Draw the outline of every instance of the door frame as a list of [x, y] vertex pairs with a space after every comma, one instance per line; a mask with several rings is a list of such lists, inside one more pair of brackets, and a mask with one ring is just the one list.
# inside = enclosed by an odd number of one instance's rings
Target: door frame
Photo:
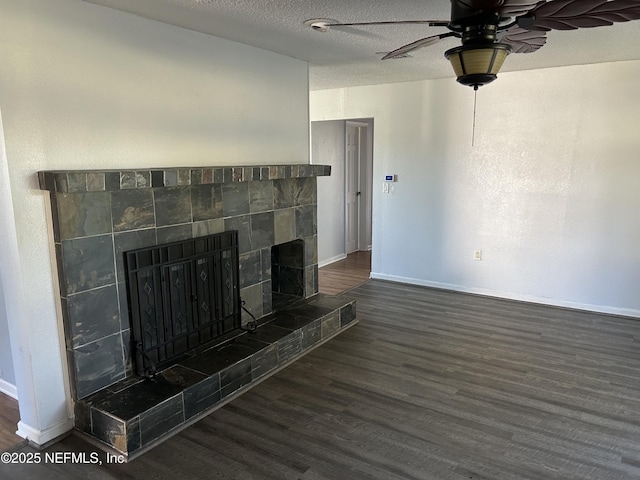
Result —
[[[372, 217], [373, 159], [373, 118], [368, 119], [345, 119], [345, 127], [344, 179], [345, 207], [344, 216], [345, 220], [344, 231], [344, 250], [346, 255], [355, 251], [366, 251], [372, 249], [371, 230]], [[347, 208], [348, 201], [347, 194], [348, 187], [347, 183], [348, 149], [348, 127], [357, 127], [358, 156], [357, 165], [358, 191], [362, 193], [356, 197], [357, 206], [356, 237], [356, 248], [351, 252], [347, 251], [348, 235], [349, 230]]]

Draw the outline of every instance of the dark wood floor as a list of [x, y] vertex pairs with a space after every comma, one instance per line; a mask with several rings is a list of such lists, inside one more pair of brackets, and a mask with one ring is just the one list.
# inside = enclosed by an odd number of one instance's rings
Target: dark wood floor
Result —
[[371, 251], [358, 251], [348, 255], [346, 259], [327, 265], [319, 269], [319, 292], [334, 295], [349, 290], [363, 283], [369, 279], [371, 268]]
[[[358, 324], [224, 407], [127, 465], [0, 465], [0, 478], [117, 480], [124, 479], [294, 479], [535, 480], [640, 479], [640, 320], [567, 310], [371, 280], [348, 293], [358, 300]], [[74, 436], [54, 445], [56, 451], [97, 451]]]
[[0, 452], [17, 444], [22, 441], [22, 438], [16, 435], [17, 425], [19, 418], [18, 401], [12, 398], [7, 395], [0, 393]]

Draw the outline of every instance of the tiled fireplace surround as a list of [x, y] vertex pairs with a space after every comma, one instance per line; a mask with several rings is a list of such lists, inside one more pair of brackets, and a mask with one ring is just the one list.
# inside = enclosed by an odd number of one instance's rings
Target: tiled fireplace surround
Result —
[[[39, 171], [40, 187], [50, 192], [52, 218], [63, 321], [72, 390], [76, 407], [76, 427], [106, 446], [131, 458], [196, 420], [254, 384], [355, 323], [355, 302], [347, 298], [318, 295], [317, 236], [317, 177], [330, 175], [330, 166], [304, 164], [248, 167], [210, 167], [112, 171]], [[236, 229], [239, 234], [241, 299], [261, 324], [255, 333], [230, 336], [200, 349], [148, 381], [133, 372], [123, 253], [130, 250], [202, 236]], [[296, 240], [303, 241], [303, 300], [285, 303], [273, 313], [271, 247]], [[243, 313], [242, 324], [251, 319]]]

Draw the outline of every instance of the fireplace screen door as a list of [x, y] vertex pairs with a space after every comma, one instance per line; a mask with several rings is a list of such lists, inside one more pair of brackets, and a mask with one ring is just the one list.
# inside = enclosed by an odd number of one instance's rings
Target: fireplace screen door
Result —
[[132, 332], [132, 346], [135, 352], [135, 370], [138, 375], [153, 374], [159, 368], [174, 363], [185, 353], [215, 338], [240, 327], [239, 265], [238, 236], [237, 230], [218, 234], [135, 250], [125, 253]]

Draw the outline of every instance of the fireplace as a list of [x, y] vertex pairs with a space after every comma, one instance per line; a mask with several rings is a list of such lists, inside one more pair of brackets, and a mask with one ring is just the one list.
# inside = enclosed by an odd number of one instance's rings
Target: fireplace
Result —
[[185, 353], [216, 338], [240, 328], [240, 298], [238, 260], [238, 231], [232, 231], [125, 252], [125, 267], [132, 329], [131, 336], [131, 348], [134, 353], [134, 367], [138, 375], [152, 376], [161, 368], [174, 364]]
[[[356, 323], [354, 300], [318, 294], [316, 177], [330, 174], [330, 167], [319, 165], [281, 165], [250, 167], [211, 167], [110, 171], [39, 171], [40, 188], [50, 193], [53, 236], [70, 383], [75, 407], [75, 427], [102, 444], [131, 458], [173, 434]], [[211, 265], [220, 262], [226, 275], [211, 283], [221, 272]], [[157, 331], [138, 347], [149, 330]], [[128, 290], [127, 279], [132, 280], [136, 289]], [[256, 324], [255, 333], [242, 331]], [[143, 316], [153, 317], [155, 324], [146, 322]]]

